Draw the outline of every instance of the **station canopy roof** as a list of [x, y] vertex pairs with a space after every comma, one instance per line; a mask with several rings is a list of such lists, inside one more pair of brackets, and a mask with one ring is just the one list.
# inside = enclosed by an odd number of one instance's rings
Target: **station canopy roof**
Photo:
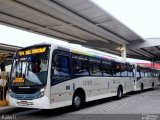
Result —
[[0, 58], [4, 58], [5, 57], [6, 64], [10, 64], [12, 60], [14, 54], [17, 50], [21, 48], [22, 47], [16, 46], [5, 44], [0, 43]]
[[[18, 28], [24, 30], [48, 36], [73, 43], [80, 44], [92, 48], [114, 54], [119, 55], [121, 54], [120, 48], [121, 48], [123, 44], [127, 44], [127, 57], [139, 58], [147, 60], [156, 56], [152, 55], [153, 54], [148, 52], [150, 51], [144, 48], [139, 48], [135, 49], [134, 46], [137, 42], [141, 43], [145, 42], [145, 40], [115, 18], [110, 14], [102, 9], [98, 6], [92, 2], [88, 0], [0, 0], [0, 23], [6, 25]], [[159, 50], [158, 46], [156, 49]]]

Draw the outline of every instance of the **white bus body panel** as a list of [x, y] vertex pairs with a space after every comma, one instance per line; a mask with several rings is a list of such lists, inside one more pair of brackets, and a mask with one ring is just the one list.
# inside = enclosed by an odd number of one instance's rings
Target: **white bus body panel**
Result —
[[138, 80], [136, 78], [134, 86], [134, 91], [138, 91], [141, 90], [141, 84], [143, 84], [143, 88], [144, 90], [147, 89], [152, 88], [152, 83], [154, 83], [154, 87], [158, 86], [157, 85], [157, 79], [155, 78], [151, 78], [143, 77]]
[[51, 87], [51, 102], [52, 108], [56, 108], [70, 105], [72, 104], [72, 100], [74, 92], [77, 88], [81, 88], [85, 91], [86, 101], [90, 101], [105, 98], [118, 95], [117, 94], [117, 90], [119, 85], [122, 85], [123, 89], [123, 93], [127, 93], [128, 92], [133, 91], [133, 77], [100, 77], [86, 76], [88, 77], [83, 77], [77, 78], [60, 83], [57, 84]]

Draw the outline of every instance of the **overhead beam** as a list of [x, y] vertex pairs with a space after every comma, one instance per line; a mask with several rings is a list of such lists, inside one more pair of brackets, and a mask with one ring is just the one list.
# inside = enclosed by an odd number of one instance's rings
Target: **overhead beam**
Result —
[[154, 46], [154, 48], [156, 48], [159, 52], [160, 50], [160, 48], [158, 46]]
[[155, 57], [142, 49], [138, 49], [136, 50], [144, 54], [148, 57]]
[[139, 51], [135, 50], [129, 50], [136, 53], [144, 57], [148, 57], [149, 56]]
[[154, 57], [155, 57], [157, 56], [153, 54], [147, 50], [143, 48], [140, 49], [142, 50]]
[[13, 45], [3, 44], [5, 43], [0, 43], [0, 47], [3, 47], [11, 49], [11, 48], [14, 49], [19, 49], [23, 47]]
[[127, 50], [127, 54], [130, 55], [128, 52], [130, 51], [132, 54], [136, 54], [136, 55], [140, 56], [140, 54], [135, 52], [136, 51], [131, 50]]
[[63, 6], [59, 4], [55, 1], [51, 0], [53, 1], [49, 0], [40, 0], [41, 2], [63, 13], [64, 13], [69, 16], [73, 18], [74, 19], [75, 19], [84, 24], [87, 26], [88, 26], [97, 31], [99, 31], [104, 34], [106, 34], [106, 36], [113, 38], [111, 39], [110, 40], [120, 44], [129, 44], [129, 42], [121, 38], [120, 37], [113, 34], [103, 28], [102, 28], [91, 22], [86, 19], [82, 18], [82, 16], [76, 14], [72, 11], [68, 9], [67, 9]]
[[[22, 4], [19, 2], [11, 0], [7, 0], [3, 1], [3, 2], [11, 5], [17, 7], [15, 8], [19, 8], [21, 9], [32, 14], [34, 14], [45, 19], [47, 19], [51, 21], [53, 21], [58, 24], [64, 25], [65, 26], [69, 24], [69, 23], [63, 21], [52, 16], [42, 12], [42, 11], [37, 10], [23, 4]], [[105, 39], [101, 37], [91, 33], [87, 31], [82, 30], [80, 31], [84, 34], [87, 34], [89, 36], [94, 37], [94, 38], [107, 43], [109, 42], [108, 39]], [[71, 27], [76, 30], [80, 30], [80, 29], [72, 25], [69, 27]], [[46, 28], [49, 28], [47, 25]], [[71, 34], [70, 36], [72, 36]], [[82, 40], [81, 41], [82, 43]], [[84, 43], [84, 40], [83, 41]]]
[[59, 37], [55, 36], [45, 33], [38, 31], [37, 33], [37, 31], [32, 29], [32, 30], [26, 27], [19, 26], [14, 24], [9, 23], [5, 21], [4, 23], [4, 21], [0, 21], [0, 24], [11, 27], [22, 30], [29, 32], [27, 31], [31, 32], [30, 31], [33, 33], [45, 36], [53, 38], [53, 37], [57, 39], [62, 41], [69, 42], [69, 40]]
[[105, 51], [109, 53], [110, 53], [120, 56], [121, 53], [111, 49], [103, 48], [95, 48], [97, 49]]
[[18, 49], [14, 51], [12, 50], [0, 49], [0, 53], [3, 52], [4, 52], [7, 53], [5, 52], [9, 53], [14, 54]]
[[141, 55], [142, 56], [130, 55], [126, 58], [132, 58], [137, 59], [150, 61], [150, 59]]
[[[49, 29], [51, 28], [47, 28], [43, 26], [40, 26], [40, 25], [24, 20], [19, 18], [13, 17], [15, 16], [8, 15], [4, 13], [2, 13], [0, 12], [1, 19], [3, 16], [3, 18], [12, 20], [13, 21], [19, 22], [19, 24], [25, 24], [25, 26], [32, 26], [32, 28], [28, 28], [29, 29], [35, 31], [39, 30], [44, 31], [48, 31], [48, 33], [52, 33], [53, 34], [58, 38], [64, 39], [63, 38], [63, 37], [67, 38], [71, 38], [67, 40], [74, 39], [81, 42], [87, 42], [84, 40], [73, 36], [58, 32], [54, 30]], [[35, 29], [31, 29], [33, 28], [37, 28]], [[3, 22], [2, 20], [1, 22]]]

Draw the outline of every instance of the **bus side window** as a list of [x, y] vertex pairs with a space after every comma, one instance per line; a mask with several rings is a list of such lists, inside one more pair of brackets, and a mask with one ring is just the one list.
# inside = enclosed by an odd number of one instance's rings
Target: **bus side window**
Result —
[[134, 71], [133, 73], [134, 67], [133, 65], [127, 64], [127, 68], [128, 74], [129, 77], [133, 77], [134, 75]]
[[148, 71], [150, 69], [146, 68], [145, 71], [144, 76], [147, 77]]
[[151, 77], [151, 69], [149, 69], [147, 73], [147, 77]]
[[144, 67], [142, 68], [141, 66], [140, 71], [141, 77], [145, 77], [145, 68]]
[[59, 55], [58, 54], [57, 59], [55, 63], [55, 67], [54, 71], [55, 69], [54, 74], [57, 75], [69, 75], [70, 74], [69, 65], [69, 58], [66, 56]]
[[90, 70], [90, 74], [92, 75], [94, 75], [97, 76], [95, 75], [102, 76], [101, 67], [101, 61], [97, 59], [89, 58]]
[[118, 77], [121, 76], [121, 72], [120, 63], [118, 62], [113, 62], [113, 68], [112, 66], [113, 71], [113, 75]]
[[103, 60], [102, 63], [102, 71], [104, 76], [112, 76], [113, 75], [112, 66], [112, 62], [108, 60]]
[[125, 63], [121, 63], [120, 66], [121, 72], [121, 76], [124, 77], [128, 76], [127, 72], [127, 68]]
[[56, 56], [55, 57], [53, 61], [52, 59], [52, 73], [51, 77], [52, 81], [51, 79], [51, 84], [52, 84], [63, 81], [67, 80], [69, 77], [66, 77], [70, 75], [70, 69], [69, 58], [68, 56], [58, 55]]
[[136, 76], [137, 77], [141, 77], [140, 71], [140, 67], [138, 66], [137, 65]]
[[157, 69], [156, 72], [156, 76], [158, 79], [159, 75]]
[[73, 70], [73, 74], [76, 75], [89, 75], [88, 64], [88, 59], [86, 57], [74, 55], [72, 57], [72, 62], [73, 68], [72, 66]]

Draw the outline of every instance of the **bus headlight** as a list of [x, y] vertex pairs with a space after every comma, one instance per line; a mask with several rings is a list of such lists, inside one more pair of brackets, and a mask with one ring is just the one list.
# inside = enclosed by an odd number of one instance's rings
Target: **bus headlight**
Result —
[[45, 87], [41, 89], [39, 93], [38, 98], [43, 97], [45, 92]]

